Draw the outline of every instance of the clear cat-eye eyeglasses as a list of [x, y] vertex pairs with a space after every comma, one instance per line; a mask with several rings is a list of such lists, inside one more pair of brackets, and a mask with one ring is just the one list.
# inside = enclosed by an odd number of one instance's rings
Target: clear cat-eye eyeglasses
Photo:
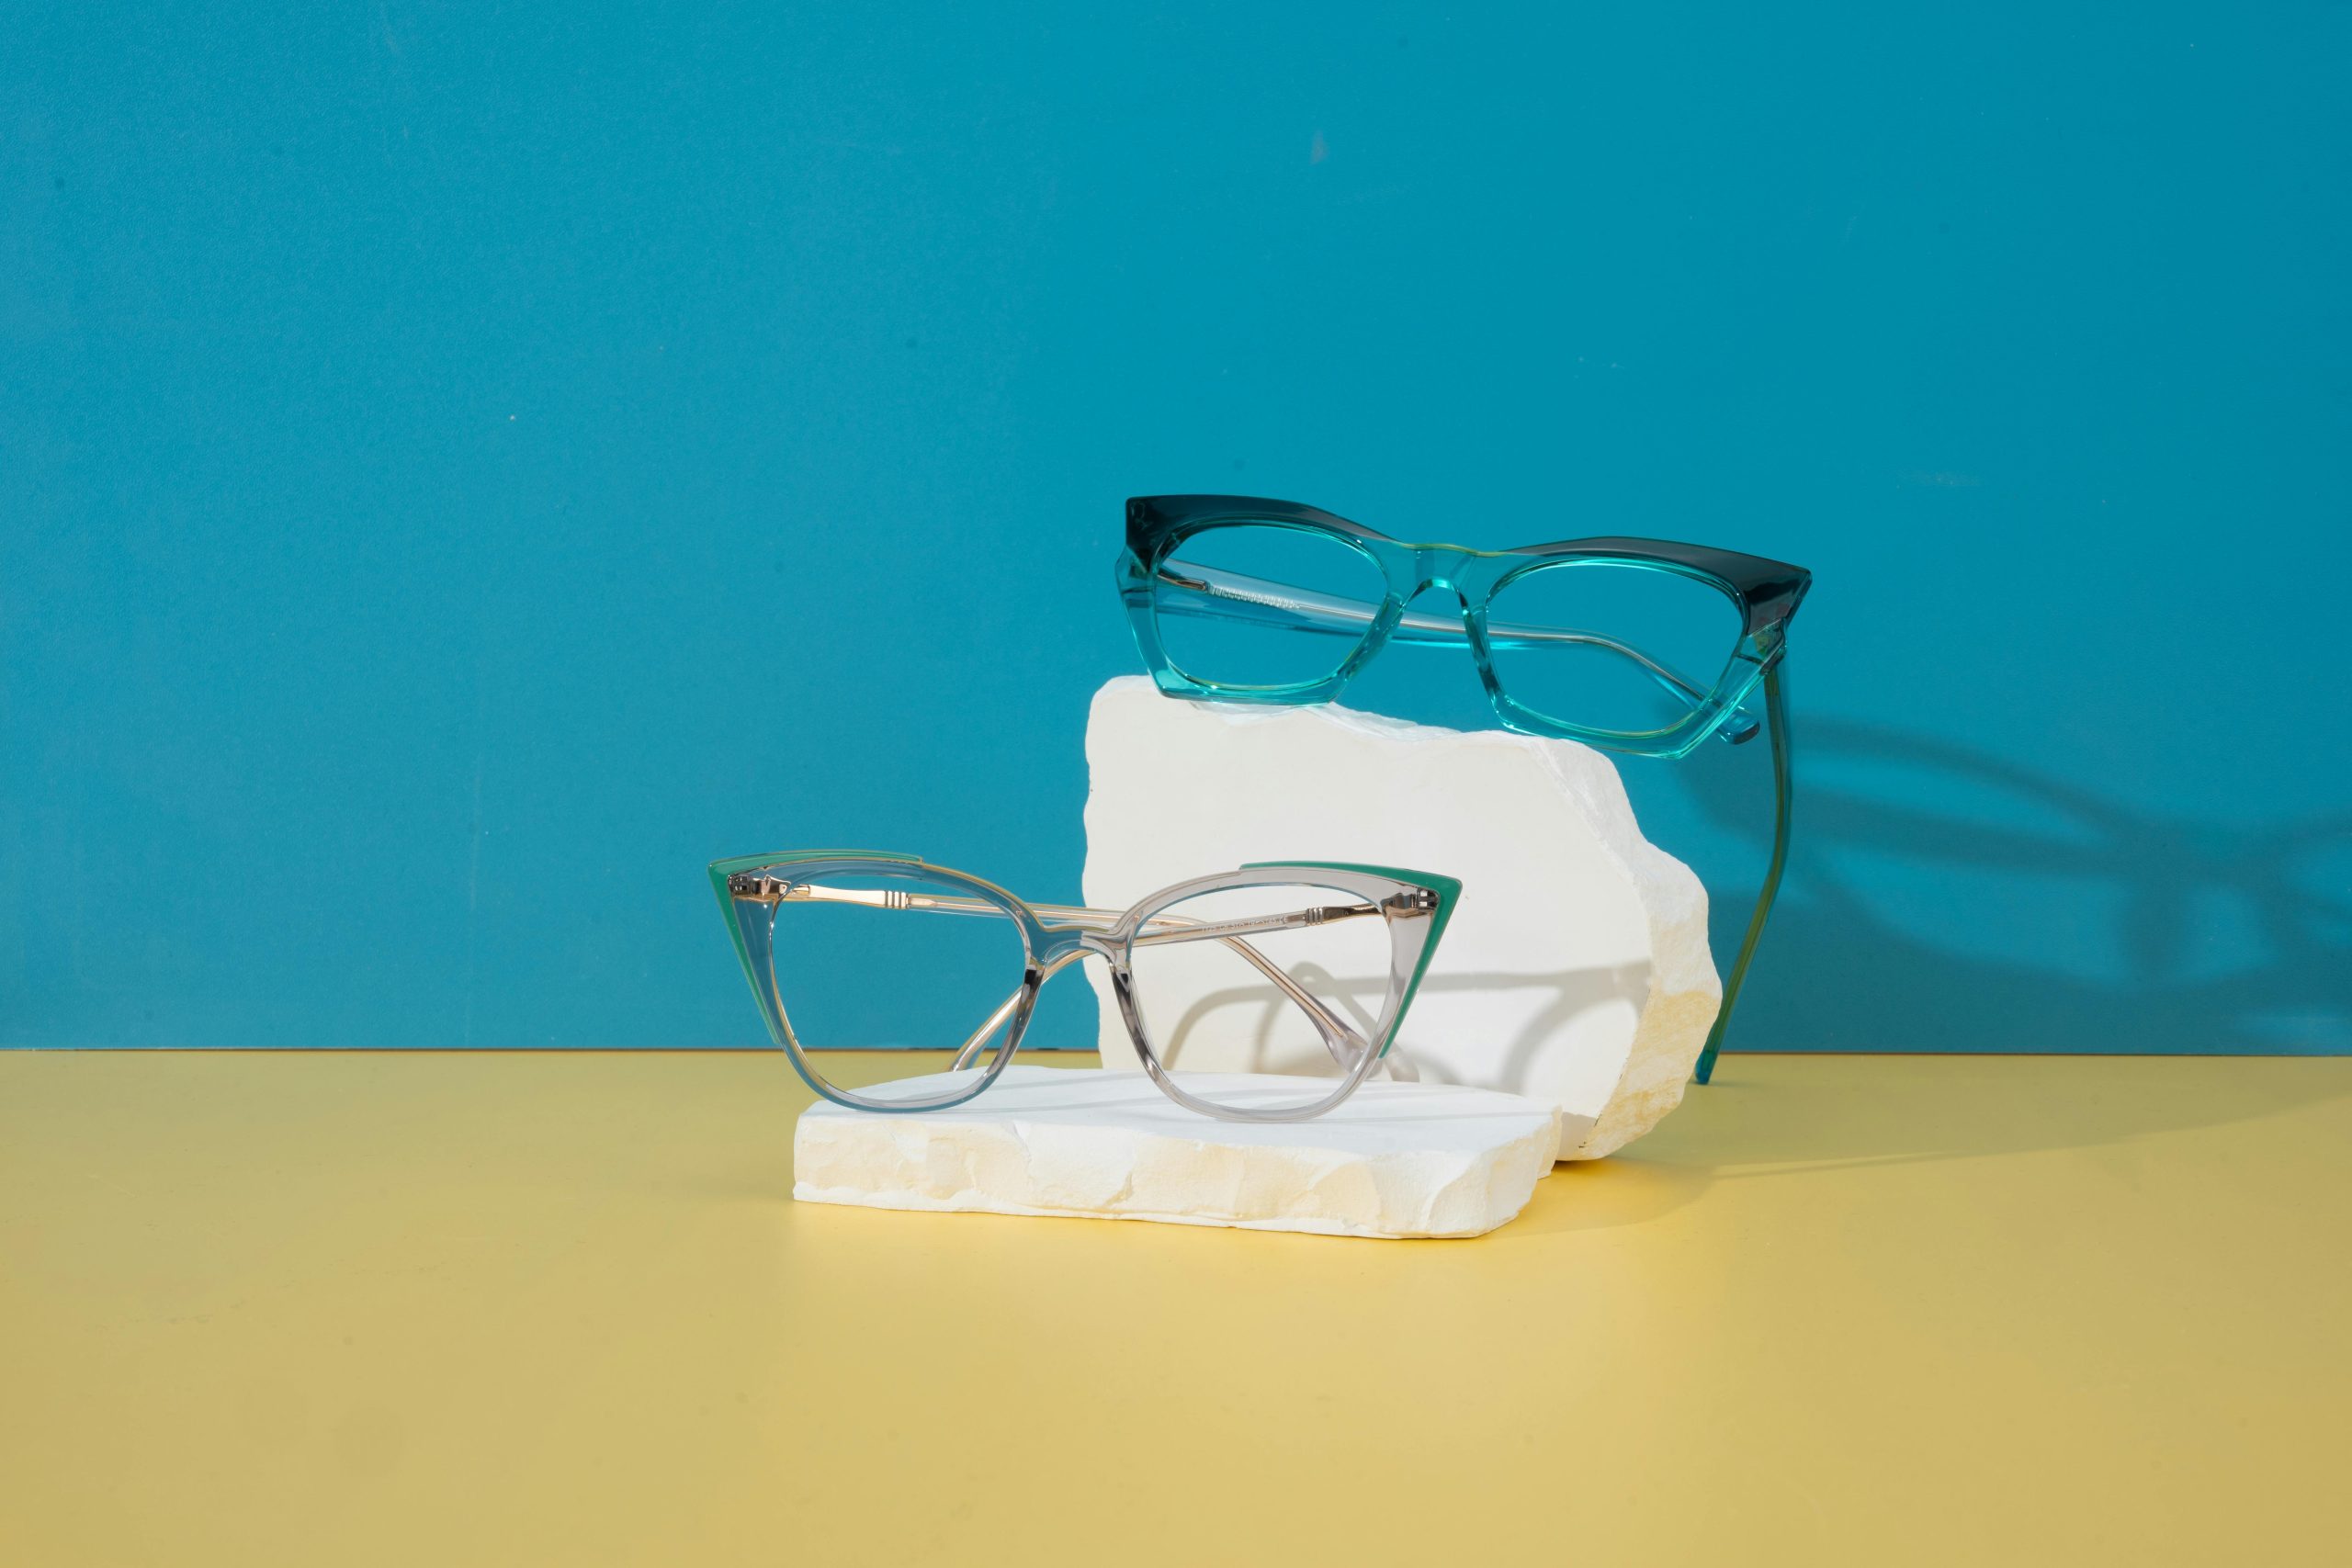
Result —
[[[959, 1104], [986, 1090], [1019, 1050], [1046, 982], [1089, 957], [1106, 963], [1125, 1023], [1147, 1073], [1179, 1105], [1227, 1121], [1288, 1122], [1316, 1117], [1343, 1102], [1383, 1063], [1460, 894], [1459, 882], [1441, 875], [1379, 866], [1315, 863], [1258, 864], [1165, 887], [1122, 911], [1024, 902], [992, 883], [910, 857], [848, 851], [801, 851], [717, 861], [709, 872], [746, 976], [773, 1035], [813, 1089], [842, 1105], [882, 1112], [924, 1111]], [[1194, 1072], [1184, 1060], [1194, 1037], [1230, 1036], [1238, 1020], [1253, 1046], [1253, 1078]], [[876, 970], [906, 983], [876, 987]]]

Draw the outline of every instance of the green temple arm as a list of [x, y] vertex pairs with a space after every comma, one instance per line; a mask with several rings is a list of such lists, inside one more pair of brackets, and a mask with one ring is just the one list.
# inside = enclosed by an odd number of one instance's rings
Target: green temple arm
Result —
[[1792, 800], [1791, 733], [1780, 661], [1776, 660], [1766, 668], [1762, 679], [1773, 760], [1775, 811], [1772, 850], [1766, 875], [1738, 953], [1724, 985], [1721, 1007], [1695, 1067], [1696, 1081], [1703, 1086], [1709, 1082], [1740, 990], [1781, 881], [1790, 845]]

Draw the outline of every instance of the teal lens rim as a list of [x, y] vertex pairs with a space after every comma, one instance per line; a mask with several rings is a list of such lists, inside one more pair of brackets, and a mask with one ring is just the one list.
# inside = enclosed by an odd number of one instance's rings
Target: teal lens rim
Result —
[[[1331, 700], [1391, 641], [1462, 647], [1471, 654], [1498, 721], [1517, 731], [1576, 740], [1622, 753], [1679, 758], [1713, 735], [1736, 744], [1760, 732], [1760, 719], [1743, 706], [1761, 674], [1781, 654], [1787, 625], [1810, 586], [1809, 571], [1763, 558], [1674, 542], [1618, 536], [1572, 540], [1498, 551], [1398, 541], [1317, 508], [1261, 498], [1203, 495], [1130, 498], [1125, 545], [1114, 566], [1116, 582], [1142, 661], [1161, 691], [1192, 699], [1295, 705]], [[1668, 682], [1681, 689], [1684, 712], [1674, 722], [1653, 729], [1625, 730], [1576, 722], [1543, 711], [1513, 694], [1495, 664], [1496, 596], [1524, 572], [1581, 560], [1694, 579], [1724, 594], [1736, 608], [1740, 633], [1715, 672], [1667, 670]], [[1213, 529], [1254, 524], [1320, 533], [1363, 552], [1379, 570], [1379, 601], [1353, 601], [1177, 566], [1176, 554], [1187, 541]], [[1342, 632], [1359, 638], [1328, 677], [1258, 684], [1198, 677], [1171, 657], [1161, 624], [1180, 592], [1193, 596], [1199, 613], [1312, 635]], [[1460, 619], [1408, 613], [1408, 604], [1432, 586], [1453, 591], [1465, 607]], [[1629, 647], [1622, 650], [1646, 664], [1662, 663]]]
[[[1284, 700], [1352, 678], [1378, 630], [1375, 608], [1385, 597], [1385, 569], [1378, 557], [1357, 539], [1292, 521], [1237, 517], [1209, 522], [1172, 540], [1147, 581], [1154, 640], [1170, 670], [1194, 685], [1227, 693], [1248, 691], [1263, 700]], [[1173, 559], [1174, 550], [1221, 536], [1235, 536], [1263, 530], [1328, 542], [1362, 565], [1361, 582], [1374, 592], [1369, 600], [1218, 569], [1205, 569], [1203, 577], [1187, 576]], [[1170, 620], [1256, 626], [1274, 637], [1306, 632], [1330, 648], [1329, 668], [1300, 679], [1242, 682], [1219, 680], [1198, 671], [1177, 645], [1182, 635], [1168, 625]], [[1234, 607], [1246, 607], [1247, 615], [1227, 614]], [[1226, 592], [1215, 594], [1210, 579]]]

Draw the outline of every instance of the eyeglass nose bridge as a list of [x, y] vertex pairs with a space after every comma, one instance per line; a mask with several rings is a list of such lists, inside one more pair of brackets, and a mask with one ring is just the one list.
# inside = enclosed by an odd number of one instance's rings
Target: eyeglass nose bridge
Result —
[[1470, 593], [1450, 573], [1438, 573], [1422, 576], [1410, 592], [1403, 596], [1403, 606], [1408, 614], [1423, 595], [1433, 592], [1451, 598], [1465, 615], [1470, 608]]
[[1058, 973], [1090, 955], [1115, 962], [1121, 957], [1121, 945], [1114, 941], [1114, 933], [1092, 930], [1047, 927], [1044, 930], [1033, 959], [1038, 988]]
[[[1428, 550], [1418, 552], [1410, 592], [1399, 590], [1384, 630], [1384, 640], [1426, 641], [1433, 636], [1443, 642], [1465, 637], [1475, 654], [1483, 645], [1484, 628], [1472, 589], [1464, 581], [1460, 567], [1467, 558], [1467, 553]], [[1442, 602], [1426, 608], [1416, 608], [1429, 593], [1439, 593]]]
[[1120, 973], [1119, 951], [1106, 932], [1044, 927], [1032, 935], [1033, 952], [1021, 986], [965, 1041], [952, 1063], [952, 1070], [965, 1070], [975, 1066], [989, 1043], [1011, 1022], [1024, 1034], [1029, 1015], [1045, 986], [1058, 973], [1092, 955], [1111, 961], [1114, 975]]
[[1441, 589], [1466, 602], [1469, 595], [1463, 585], [1469, 565], [1476, 558], [1475, 552], [1459, 547], [1424, 545], [1411, 547], [1408, 556], [1409, 581], [1400, 580], [1394, 584], [1404, 603], [1408, 605], [1432, 588]]

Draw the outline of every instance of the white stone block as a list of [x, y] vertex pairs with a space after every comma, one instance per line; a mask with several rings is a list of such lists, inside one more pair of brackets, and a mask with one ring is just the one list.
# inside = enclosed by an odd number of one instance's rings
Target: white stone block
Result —
[[[795, 1135], [796, 1201], [885, 1208], [1134, 1220], [1374, 1237], [1473, 1236], [1516, 1216], [1558, 1156], [1559, 1117], [1548, 1104], [1457, 1086], [1371, 1082], [1326, 1116], [1300, 1123], [1221, 1122], [1176, 1106], [1139, 1073], [1013, 1066], [985, 1093], [961, 1107], [903, 1116], [854, 1111], [820, 1100], [802, 1114]], [[1248, 1075], [1204, 1077], [1210, 1092], [1246, 1093]], [[864, 1092], [919, 1094], [939, 1080], [933, 1075]]]
[[[1611, 759], [1584, 745], [1500, 731], [1465, 733], [1391, 720], [1334, 706], [1256, 707], [1172, 700], [1138, 676], [1110, 681], [1093, 699], [1086, 745], [1091, 773], [1084, 891], [1088, 905], [1121, 908], [1165, 885], [1253, 862], [1314, 860], [1386, 863], [1460, 877], [1464, 896], [1397, 1042], [1421, 1078], [1526, 1095], [1560, 1108], [1564, 1158], [1599, 1158], [1648, 1130], [1679, 1103], [1722, 997], [1707, 942], [1705, 893], [1692, 872], [1643, 839]], [[1085, 965], [1102, 1000], [1100, 1043], [1106, 1068], [1138, 1065], [1101, 964]], [[1184, 1059], [1191, 1067], [1243, 1070], [1254, 1066], [1244, 1030], [1227, 1043], [1193, 1038]]]

